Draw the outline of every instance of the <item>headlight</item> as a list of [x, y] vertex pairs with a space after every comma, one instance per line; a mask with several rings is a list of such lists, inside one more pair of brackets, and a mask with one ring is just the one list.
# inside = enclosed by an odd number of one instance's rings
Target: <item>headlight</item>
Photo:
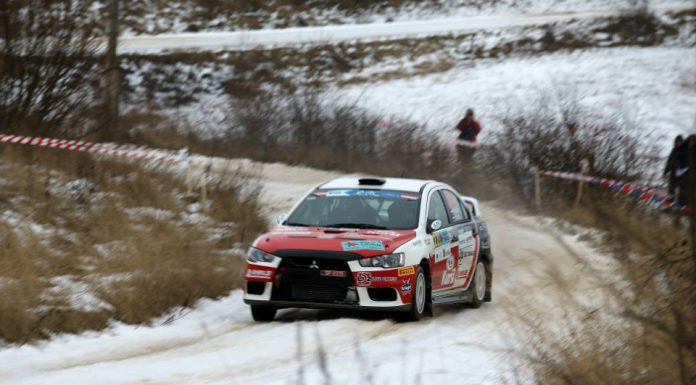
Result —
[[274, 255], [267, 253], [255, 248], [251, 247], [248, 251], [247, 256], [247, 260], [250, 262], [264, 262], [268, 263], [273, 262], [276, 257]]
[[374, 257], [370, 258], [366, 258], [359, 260], [360, 266], [365, 267], [374, 267], [391, 268], [400, 267], [404, 266], [405, 261], [405, 257], [404, 253], [395, 253], [397, 254], [392, 254]]

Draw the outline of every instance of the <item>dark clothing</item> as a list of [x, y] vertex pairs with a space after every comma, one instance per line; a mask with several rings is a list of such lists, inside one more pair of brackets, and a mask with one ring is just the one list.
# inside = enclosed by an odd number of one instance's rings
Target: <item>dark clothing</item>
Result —
[[458, 123], [457, 128], [460, 132], [458, 139], [468, 141], [475, 142], [477, 137], [481, 130], [480, 124], [476, 121], [472, 119], [472, 120], [468, 121], [465, 119], [463, 119]]
[[688, 150], [686, 145], [682, 145], [679, 147], [674, 147], [671, 152], [668, 158], [666, 166], [664, 170], [664, 174], [671, 173], [674, 177], [678, 170], [684, 169], [688, 167]]
[[[685, 183], [686, 179], [684, 174], [688, 167], [688, 147], [684, 144], [673, 148], [668, 158], [664, 171], [665, 175], [669, 174], [668, 189], [669, 196], [677, 198], [682, 203], [682, 196], [686, 189]], [[679, 196], [675, 197], [675, 193], [677, 193], [677, 188], [679, 188]]]

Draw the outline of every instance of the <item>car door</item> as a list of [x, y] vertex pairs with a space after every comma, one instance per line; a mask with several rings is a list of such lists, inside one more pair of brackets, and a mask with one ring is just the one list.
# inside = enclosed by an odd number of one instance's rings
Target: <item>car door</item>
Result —
[[431, 233], [433, 248], [430, 257], [432, 284], [433, 291], [442, 291], [452, 287], [454, 283], [455, 273], [454, 269], [456, 260], [454, 255], [452, 255], [451, 250], [452, 241], [450, 229], [450, 221], [444, 200], [439, 189], [431, 192], [428, 202], [428, 210], [427, 223], [429, 227], [435, 221], [441, 221], [441, 227], [436, 230], [429, 230]]
[[478, 236], [476, 226], [470, 213], [463, 205], [461, 201], [455, 193], [446, 189], [441, 191], [447, 210], [450, 221], [450, 230], [452, 239], [456, 239], [451, 246], [451, 253], [455, 257], [456, 263], [452, 289], [467, 289], [472, 278], [477, 260], [478, 248]]

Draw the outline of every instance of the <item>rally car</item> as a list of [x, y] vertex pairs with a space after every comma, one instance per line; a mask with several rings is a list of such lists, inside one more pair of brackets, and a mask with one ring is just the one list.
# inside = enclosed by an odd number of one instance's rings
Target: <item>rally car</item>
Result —
[[474, 308], [491, 299], [493, 257], [486, 224], [480, 219], [478, 200], [461, 196], [451, 187], [441, 182], [409, 179], [371, 178], [340, 178], [314, 188], [286, 215], [279, 217], [277, 227], [256, 239], [247, 256], [244, 301], [250, 306], [255, 321], [272, 321], [278, 308], [331, 308], [390, 311], [399, 318], [416, 321], [424, 315], [431, 315], [433, 304], [470, 303]]

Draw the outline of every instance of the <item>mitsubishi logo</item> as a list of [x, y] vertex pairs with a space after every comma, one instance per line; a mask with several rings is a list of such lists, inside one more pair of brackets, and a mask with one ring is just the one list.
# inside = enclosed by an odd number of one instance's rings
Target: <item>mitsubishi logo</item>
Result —
[[319, 269], [319, 267], [316, 262], [316, 260], [313, 260], [311, 264], [309, 266], [310, 269]]

